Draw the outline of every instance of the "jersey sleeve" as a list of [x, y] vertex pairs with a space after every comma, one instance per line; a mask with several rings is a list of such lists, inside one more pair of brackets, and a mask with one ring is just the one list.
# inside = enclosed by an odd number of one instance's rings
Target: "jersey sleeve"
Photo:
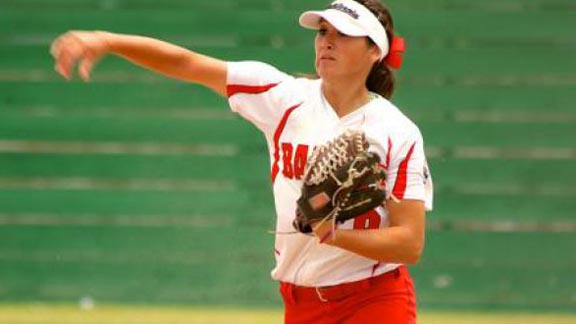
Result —
[[410, 132], [402, 134], [404, 139], [392, 138], [388, 141], [391, 148], [389, 164], [387, 167], [387, 192], [392, 193], [398, 200], [407, 199], [411, 199], [424, 201], [426, 210], [432, 210], [433, 206], [433, 188], [432, 179], [425, 155], [422, 135], [416, 126]]
[[266, 134], [270, 134], [278, 123], [285, 111], [289, 109], [292, 103], [295, 99], [290, 90], [293, 77], [280, 71], [272, 66], [261, 62], [249, 61], [241, 62], [228, 62], [227, 71], [227, 94], [230, 107], [232, 111], [238, 113], [244, 118], [249, 121]]

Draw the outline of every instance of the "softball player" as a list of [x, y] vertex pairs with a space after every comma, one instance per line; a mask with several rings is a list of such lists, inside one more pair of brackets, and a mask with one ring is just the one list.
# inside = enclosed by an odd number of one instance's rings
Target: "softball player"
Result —
[[[418, 262], [424, 243], [425, 211], [432, 208], [432, 185], [425, 158], [422, 137], [418, 127], [388, 100], [392, 95], [394, 82], [390, 67], [399, 67], [403, 43], [394, 33], [390, 12], [375, 0], [336, 0], [326, 10], [305, 12], [300, 17], [300, 24], [306, 28], [317, 30], [315, 41], [317, 79], [295, 78], [261, 62], [223, 62], [156, 39], [103, 32], [69, 32], [56, 39], [51, 50], [56, 60], [56, 70], [67, 79], [78, 60], [80, 76], [87, 81], [94, 63], [103, 55], [109, 53], [119, 55], [137, 64], [167, 76], [204, 85], [229, 98], [231, 109], [252, 123], [262, 131], [268, 143], [277, 220], [275, 246], [276, 265], [271, 276], [279, 282], [285, 306], [285, 323], [384, 323], [405, 324], [417, 322], [414, 286], [405, 265]], [[386, 208], [380, 207], [339, 225], [335, 231], [329, 223], [314, 227], [314, 237], [295, 233], [292, 225], [307, 160], [313, 149], [348, 129], [363, 130], [370, 144], [370, 151], [379, 154], [387, 175], [386, 190], [397, 199], [386, 201]]]

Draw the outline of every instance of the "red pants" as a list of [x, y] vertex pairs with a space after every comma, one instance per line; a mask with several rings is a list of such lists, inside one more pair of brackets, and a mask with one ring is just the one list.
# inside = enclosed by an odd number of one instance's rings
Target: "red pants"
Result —
[[280, 289], [285, 305], [285, 324], [416, 324], [416, 302], [414, 288], [411, 276], [404, 265], [396, 270], [374, 277], [359, 281], [323, 288], [303, 287], [281, 282]]

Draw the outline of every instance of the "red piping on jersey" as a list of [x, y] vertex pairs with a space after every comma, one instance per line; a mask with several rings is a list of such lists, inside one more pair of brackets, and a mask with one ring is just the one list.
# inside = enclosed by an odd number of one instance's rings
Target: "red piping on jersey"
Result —
[[230, 97], [236, 94], [240, 93], [255, 94], [259, 94], [265, 92], [278, 85], [280, 83], [272, 83], [270, 84], [269, 84], [257, 86], [250, 85], [234, 84], [227, 85], [226, 89], [227, 93], [227, 96]]
[[280, 137], [284, 129], [288, 119], [291, 113], [303, 103], [300, 103], [296, 105], [289, 108], [284, 114], [274, 134], [274, 162], [272, 168], [272, 173], [271, 175], [272, 179], [272, 183], [274, 183], [277, 175], [279, 171], [279, 167], [278, 165], [280, 156], [279, 151], [280, 151], [279, 144]]
[[388, 139], [388, 148], [386, 156], [385, 166], [384, 166], [387, 170], [390, 164], [390, 159], [392, 147], [392, 142], [389, 136]]
[[410, 148], [404, 160], [400, 163], [399, 168], [397, 174], [396, 181], [392, 192], [395, 197], [399, 199], [403, 199], [406, 190], [407, 182], [407, 174], [408, 164], [416, 143], [414, 143]]

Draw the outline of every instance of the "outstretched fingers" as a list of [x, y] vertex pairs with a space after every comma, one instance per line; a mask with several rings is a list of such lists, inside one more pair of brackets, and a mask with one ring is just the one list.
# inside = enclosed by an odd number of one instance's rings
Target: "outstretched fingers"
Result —
[[77, 42], [74, 38], [71, 33], [67, 33], [57, 39], [52, 43], [50, 51], [55, 60], [55, 70], [66, 79], [71, 79], [71, 72], [74, 66], [78, 56], [81, 54], [78, 48]]
[[55, 70], [66, 79], [71, 80], [74, 68], [79, 60], [85, 60], [88, 58], [88, 63], [85, 63], [84, 71], [81, 75], [83, 79], [87, 80], [93, 63], [89, 63], [94, 61], [90, 56], [85, 44], [76, 36], [74, 32], [68, 32], [55, 40], [51, 45], [50, 52], [55, 60]]

